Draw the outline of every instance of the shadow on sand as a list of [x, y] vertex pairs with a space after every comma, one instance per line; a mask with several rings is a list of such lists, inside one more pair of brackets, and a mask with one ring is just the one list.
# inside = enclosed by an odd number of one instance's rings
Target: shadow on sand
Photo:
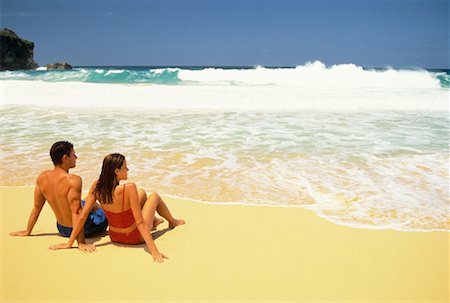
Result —
[[[108, 236], [109, 235], [108, 231], [104, 231], [96, 233], [95, 233], [91, 235], [90, 236], [85, 238], [86, 243], [89, 244], [95, 244], [95, 242], [100, 241], [102, 237]], [[96, 246], [102, 246], [105, 244], [96, 244]]]
[[[100, 240], [101, 240], [102, 237], [108, 235], [107, 231], [104, 232], [96, 235], [89, 238], [86, 238], [86, 243], [91, 244], [95, 244], [96, 248], [97, 247], [100, 247], [109, 245], [113, 245], [121, 247], [142, 247], [148, 252], [149, 252], [147, 247], [144, 243], [135, 245], [131, 245], [119, 243], [112, 242], [110, 241], [105, 243], [97, 244], [94, 243]], [[165, 228], [165, 229], [153, 231], [151, 234], [154, 241], [155, 240], [162, 236], [167, 232], [173, 230], [170, 228]]]
[[57, 233], [34, 233], [29, 236], [33, 236], [31, 237], [39, 236], [60, 236], [59, 233], [55, 232]]

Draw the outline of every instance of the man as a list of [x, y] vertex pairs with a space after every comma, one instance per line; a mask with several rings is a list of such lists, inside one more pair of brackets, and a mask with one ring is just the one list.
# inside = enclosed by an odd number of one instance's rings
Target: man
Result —
[[[65, 237], [70, 237], [73, 224], [81, 210], [81, 197], [82, 181], [80, 176], [69, 173], [69, 169], [74, 168], [76, 164], [77, 157], [73, 148], [73, 144], [66, 141], [62, 141], [54, 143], [50, 150], [50, 155], [55, 169], [45, 171], [40, 174], [37, 179], [34, 194], [34, 204], [28, 222], [27, 230], [9, 233], [13, 236], [28, 236], [30, 235], [42, 209], [46, 201], [48, 201], [55, 215], [57, 222], [57, 227], [60, 234]], [[89, 236], [95, 233], [102, 232], [106, 230], [108, 223], [102, 210], [97, 206], [91, 212], [84, 226], [84, 232], [80, 232], [77, 238], [78, 246], [79, 250], [90, 252], [95, 251], [95, 245], [90, 245], [85, 243], [85, 235]]]

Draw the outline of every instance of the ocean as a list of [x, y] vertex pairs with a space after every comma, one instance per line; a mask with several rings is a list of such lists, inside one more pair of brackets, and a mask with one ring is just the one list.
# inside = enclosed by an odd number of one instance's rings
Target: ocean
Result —
[[102, 158], [113, 151], [126, 155], [130, 170], [128, 179], [147, 190], [204, 203], [224, 203], [306, 208], [335, 223], [358, 228], [391, 229], [406, 231], [449, 231], [449, 104], [450, 82], [449, 70], [366, 68], [351, 64], [327, 66], [319, 61], [294, 67], [77, 67], [70, 71], [46, 71], [44, 67], [33, 71], [0, 71], [2, 126], [0, 132], [1, 186], [33, 186], [38, 172], [52, 167], [48, 152], [51, 145], [58, 140], [68, 140], [74, 143], [78, 157], [77, 166], [72, 172], [83, 176], [84, 191], [99, 176]]

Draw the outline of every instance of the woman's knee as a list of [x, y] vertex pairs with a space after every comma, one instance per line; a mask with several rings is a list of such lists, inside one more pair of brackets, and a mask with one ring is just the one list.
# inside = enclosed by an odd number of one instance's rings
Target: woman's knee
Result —
[[141, 207], [142, 208], [144, 204], [147, 200], [147, 195], [145, 191], [146, 190], [141, 189], [138, 191], [138, 195]]
[[144, 195], [146, 195], [146, 193], [144, 189], [139, 189], [138, 192], [139, 196]]
[[154, 192], [152, 193], [148, 196], [149, 198], [150, 199], [155, 200], [159, 200], [161, 199], [159, 195], [157, 194], [159, 193]]

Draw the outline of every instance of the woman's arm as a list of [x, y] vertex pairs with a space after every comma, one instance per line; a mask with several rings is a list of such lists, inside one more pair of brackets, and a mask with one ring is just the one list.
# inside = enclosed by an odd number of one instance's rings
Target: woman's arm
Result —
[[[73, 216], [73, 228], [68, 242], [51, 246], [48, 248], [53, 250], [71, 248], [75, 240], [79, 240], [80, 238], [84, 239], [84, 225], [85, 222], [94, 203], [95, 203], [96, 199], [95, 195], [93, 194], [93, 190], [95, 187], [95, 181], [91, 188], [88, 196], [86, 199], [85, 204], [81, 211], [76, 215]], [[78, 241], [78, 248], [81, 250], [91, 252], [96, 250], [94, 245], [89, 245], [82, 242]], [[80, 232], [83, 232], [82, 237], [79, 237]]]
[[140, 206], [138, 194], [136, 186], [133, 182], [124, 187], [124, 195], [128, 196], [130, 200], [130, 204], [132, 211], [137, 227], [143, 238], [150, 252], [153, 257], [153, 260], [159, 263], [163, 262], [165, 257], [167, 260], [167, 256], [159, 252], [157, 248], [151, 235], [150, 230], [143, 217], [142, 212]]

